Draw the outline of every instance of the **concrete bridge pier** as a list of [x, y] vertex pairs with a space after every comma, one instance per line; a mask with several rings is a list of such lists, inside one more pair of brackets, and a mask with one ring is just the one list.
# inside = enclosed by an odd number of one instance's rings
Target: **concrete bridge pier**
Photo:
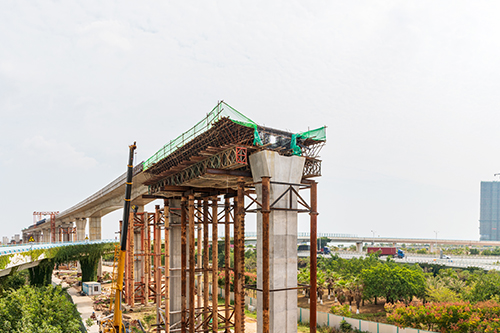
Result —
[[75, 222], [76, 224], [76, 240], [79, 241], [84, 241], [86, 236], [86, 229], [87, 219], [85, 218], [77, 218]]
[[169, 238], [170, 269], [177, 269], [170, 272], [170, 312], [179, 312], [170, 315], [170, 323], [175, 323], [181, 320], [182, 301], [181, 296], [181, 271], [179, 270], [181, 267], [181, 219], [180, 215], [181, 201], [180, 199], [169, 199], [169, 209], [175, 213], [169, 212], [169, 223], [170, 225]]
[[100, 216], [98, 217], [90, 217], [89, 220], [89, 240], [100, 240], [101, 238], [101, 218]]
[[[98, 217], [90, 217], [89, 220], [89, 240], [100, 240], [101, 238], [101, 218], [100, 216]], [[97, 271], [97, 276], [102, 276], [102, 258], [100, 259]]]
[[[281, 332], [286, 333], [297, 332], [297, 272], [297, 212], [291, 211], [271, 210], [269, 221], [269, 321], [269, 332], [274, 333]], [[254, 182], [262, 181], [262, 177], [270, 177], [270, 203], [274, 202], [290, 186], [272, 183], [278, 182], [298, 184], [301, 182], [305, 158], [297, 156], [282, 156], [272, 151], [261, 151], [250, 156], [250, 163]], [[261, 235], [257, 239], [257, 290], [263, 290], [263, 272], [262, 247], [263, 241]], [[297, 208], [297, 197], [290, 191], [273, 206], [277, 208], [289, 208], [289, 201], [293, 208]], [[258, 321], [257, 332], [263, 333], [263, 291], [257, 291], [257, 317]], [[262, 235], [263, 227], [262, 214], [257, 214], [257, 234]], [[258, 201], [262, 201], [262, 185], [257, 183], [256, 188]], [[298, 186], [294, 187], [298, 192]], [[289, 195], [293, 195], [292, 200]]]
[[51, 232], [50, 228], [48, 228], [44, 230], [44, 242], [50, 243], [51, 241]]
[[66, 222], [67, 223], [63, 223], [60, 228], [61, 228], [62, 232], [62, 240], [63, 242], [67, 242], [71, 241], [71, 239], [70, 228], [72, 227], [72, 223]]
[[356, 242], [356, 252], [361, 253], [363, 252], [363, 242]]

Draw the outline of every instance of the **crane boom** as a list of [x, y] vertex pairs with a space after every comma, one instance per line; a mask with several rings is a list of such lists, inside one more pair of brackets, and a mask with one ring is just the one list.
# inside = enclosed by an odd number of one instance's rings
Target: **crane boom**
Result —
[[130, 211], [130, 206], [132, 186], [133, 168], [133, 162], [134, 152], [136, 148], [136, 141], [134, 144], [129, 146], [129, 157], [127, 167], [126, 188], [125, 192], [123, 216], [120, 244], [120, 249], [118, 263], [117, 276], [115, 290], [114, 309], [112, 317], [110, 316], [106, 317], [100, 324], [100, 332], [107, 333], [127, 333], [123, 322], [121, 306], [122, 297], [126, 250], [127, 244], [128, 230]]
[[121, 232], [120, 251], [118, 266], [117, 289], [115, 295], [114, 317], [113, 315], [115, 330], [119, 333], [124, 333], [123, 327], [121, 305], [123, 287], [123, 283], [125, 260], [128, 231], [128, 227], [130, 212], [130, 204], [132, 187], [133, 165], [134, 150], [136, 149], [136, 141], [134, 144], [129, 146], [129, 158], [127, 168], [126, 189], [125, 193], [122, 228]]

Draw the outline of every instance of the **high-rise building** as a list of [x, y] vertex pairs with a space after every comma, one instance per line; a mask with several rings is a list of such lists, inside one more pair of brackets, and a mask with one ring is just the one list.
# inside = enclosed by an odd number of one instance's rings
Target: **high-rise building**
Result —
[[487, 240], [500, 241], [500, 181], [482, 181], [481, 184], [480, 213], [480, 240]]
[[20, 234], [15, 234], [14, 237], [15, 242], [17, 245], [20, 241]]
[[9, 238], [5, 236], [3, 236], [2, 239], [2, 244], [5, 245], [9, 243]]

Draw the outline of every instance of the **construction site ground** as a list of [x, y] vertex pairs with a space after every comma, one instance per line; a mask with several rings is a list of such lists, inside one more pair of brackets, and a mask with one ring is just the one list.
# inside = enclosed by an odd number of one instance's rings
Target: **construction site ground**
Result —
[[[373, 304], [370, 302], [365, 302], [365, 306], [360, 306], [359, 313], [366, 316], [366, 320], [379, 322], [386, 323], [386, 319], [384, 307], [385, 303], [385, 299], [379, 299], [377, 305]], [[326, 313], [330, 312], [331, 307], [335, 305], [340, 305], [339, 301], [335, 301], [335, 297], [333, 296], [329, 299], [325, 296], [322, 304], [318, 300], [317, 307], [317, 311]], [[308, 298], [301, 293], [298, 297], [298, 307], [303, 308], [309, 308]], [[353, 301], [351, 308], [353, 314], [356, 314], [357, 307]]]
[[[80, 295], [81, 287], [78, 283], [76, 268], [71, 269], [54, 271], [53, 279], [53, 283], [62, 285], [64, 287], [70, 287], [68, 291], [82, 316], [83, 323], [90, 317], [94, 311], [96, 318], [103, 317], [109, 313], [109, 298], [111, 294], [111, 283], [101, 283], [102, 294], [97, 296], [84, 296]], [[146, 306], [137, 304], [134, 308], [124, 311], [124, 320], [134, 324], [139, 319], [148, 332], [154, 331], [151, 325], [155, 323], [156, 313], [154, 304]], [[378, 304], [367, 303], [359, 308], [360, 314], [365, 315], [367, 320], [373, 321], [386, 322], [384, 312], [384, 300], [379, 300]], [[247, 312], [245, 319], [245, 332], [252, 333], [256, 333], [257, 327], [256, 314]], [[333, 305], [340, 305], [333, 296], [329, 299], [325, 296], [323, 303], [318, 302], [317, 307], [318, 311], [328, 313]], [[298, 306], [302, 308], [309, 308], [309, 303], [307, 298], [301, 293], [298, 297]], [[89, 333], [98, 332], [98, 328], [94, 320], [94, 325], [88, 328]], [[107, 272], [111, 273], [112, 268], [108, 266], [103, 266], [103, 272]], [[352, 309], [352, 313], [356, 313], [356, 306], [353, 302]]]
[[[76, 267], [67, 269], [55, 270], [52, 278], [53, 284], [61, 285], [63, 287], [69, 287], [68, 292], [71, 296], [79, 311], [85, 324], [87, 319], [94, 313], [97, 319], [108, 315], [109, 311], [109, 298], [111, 294], [111, 283], [101, 283], [101, 295], [93, 296], [85, 296], [80, 294], [81, 290], [81, 285], [77, 285], [79, 280], [78, 280]], [[147, 332], [154, 332], [154, 326], [151, 325], [156, 323], [156, 310], [154, 304], [146, 306], [138, 304], [133, 308], [124, 310], [124, 320], [131, 323], [136, 326], [136, 320], [140, 320]], [[245, 318], [245, 332], [250, 333], [256, 333], [257, 329], [257, 321], [251, 314]], [[90, 327], [86, 326], [89, 333], [96, 333], [100, 332], [94, 319], [94, 324]], [[112, 273], [112, 267], [107, 266], [103, 266], [103, 272], [107, 272]]]

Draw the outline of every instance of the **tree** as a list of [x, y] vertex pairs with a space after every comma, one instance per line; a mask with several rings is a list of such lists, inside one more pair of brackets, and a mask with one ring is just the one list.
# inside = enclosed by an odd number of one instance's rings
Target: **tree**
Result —
[[17, 290], [13, 290], [0, 299], [0, 326], [5, 333], [40, 333], [44, 332], [57, 333], [72, 333], [79, 332], [81, 327], [81, 319], [75, 305], [70, 302], [63, 293], [61, 287], [55, 287], [50, 286], [42, 287], [32, 287], [26, 285]]
[[368, 269], [363, 270], [362, 277], [363, 283], [365, 287], [364, 292], [366, 297], [374, 297], [376, 302], [376, 297], [385, 297], [387, 302], [393, 303], [399, 300], [407, 303], [411, 301], [414, 296], [421, 298], [425, 297], [425, 277], [423, 272], [419, 267], [404, 265], [406, 266], [400, 266], [393, 263], [389, 263], [383, 264], [381, 263]]
[[496, 271], [490, 271], [486, 274], [481, 274], [477, 281], [473, 285], [469, 293], [465, 294], [465, 299], [466, 299], [472, 302], [476, 302], [485, 301], [489, 300], [495, 296], [500, 296], [500, 274]]

